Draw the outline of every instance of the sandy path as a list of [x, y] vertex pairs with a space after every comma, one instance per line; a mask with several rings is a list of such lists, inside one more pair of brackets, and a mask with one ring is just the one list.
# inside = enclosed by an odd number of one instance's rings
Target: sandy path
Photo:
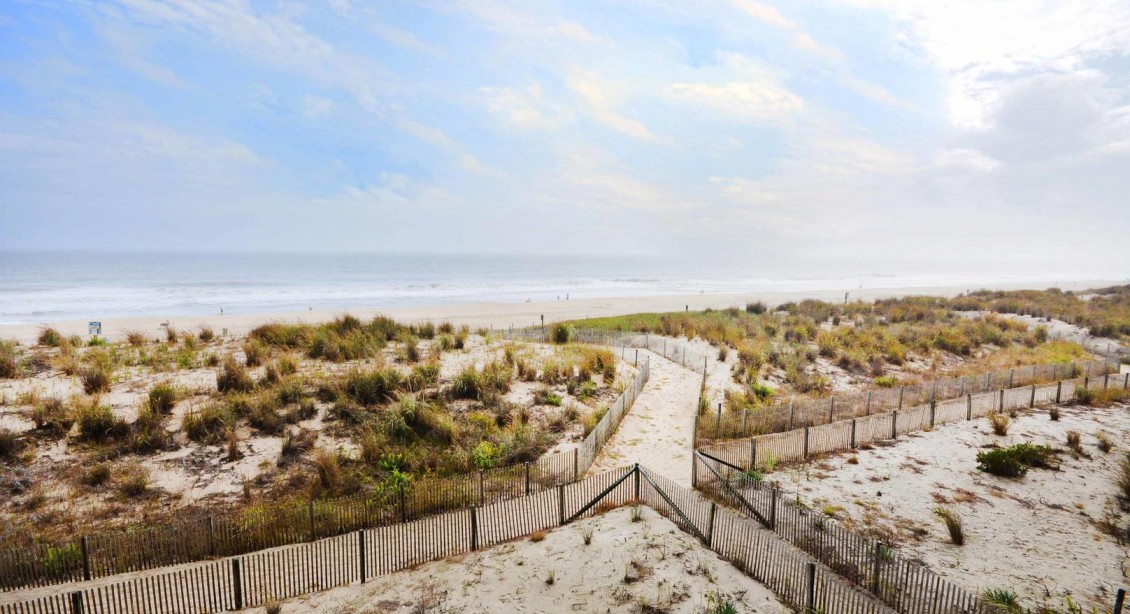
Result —
[[[771, 591], [742, 573], [650, 508], [642, 507], [642, 521], [633, 523], [626, 507], [550, 531], [541, 542], [521, 539], [471, 554], [425, 564], [417, 568], [377, 578], [362, 586], [354, 585], [299, 598], [284, 605], [284, 612], [380, 613], [443, 612], [582, 612], [637, 611], [631, 608], [647, 605], [660, 612], [685, 613], [705, 611], [709, 593], [725, 593], [737, 601], [737, 612], [781, 613], [789, 611]], [[585, 545], [582, 536], [591, 530], [592, 544]], [[555, 575], [552, 585], [545, 581], [551, 571]]]
[[684, 368], [649, 351], [641, 350], [641, 359], [645, 355], [649, 356], [651, 372], [648, 383], [614, 434], [597, 457], [589, 471], [589, 475], [606, 471], [638, 462], [684, 486], [691, 486], [691, 453], [694, 415], [701, 383], [701, 374]]

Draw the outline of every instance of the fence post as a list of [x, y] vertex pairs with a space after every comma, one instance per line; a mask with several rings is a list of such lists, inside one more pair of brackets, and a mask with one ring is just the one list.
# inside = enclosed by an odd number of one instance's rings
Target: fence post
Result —
[[865, 415], [870, 415], [871, 404], [872, 396], [872, 390], [867, 390], [866, 405]]
[[902, 410], [905, 386], [901, 386], [899, 392], [898, 405], [897, 410]]
[[[634, 488], [634, 498], [637, 503], [640, 499], [640, 473], [639, 464], [635, 463], [633, 470]], [[694, 464], [695, 460], [692, 460], [692, 464]]]
[[789, 410], [789, 426], [788, 430], [793, 430], [794, 425], [795, 405], [795, 399], [790, 401]]
[[750, 437], [750, 461], [749, 468], [753, 471], [756, 467], [756, 437]]
[[809, 426], [806, 425], [804, 428], [804, 435], [803, 458], [808, 458], [809, 448]]
[[833, 423], [834, 415], [835, 397], [831, 397], [830, 399], [828, 424]]
[[83, 608], [82, 595], [81, 591], [75, 591], [70, 594], [71, 610], [71, 614], [83, 614]]
[[748, 430], [748, 422], [749, 408], [743, 410], [743, 414], [742, 429], [741, 434], [743, 435], [747, 434]]
[[1014, 374], [1014, 369], [1010, 369], [1009, 372], [1008, 383], [1007, 388], [1012, 388], [1013, 386]]
[[1058, 381], [1056, 391], [1055, 403], [1058, 404], [1061, 402], [1062, 388], [1062, 381]]
[[972, 419], [972, 394], [968, 392], [967, 397], [967, 421]]
[[525, 494], [528, 495], [531, 493], [530, 470], [530, 462], [527, 461], [525, 464]]
[[1130, 372], [1124, 374], [1124, 381], [1123, 388], [1130, 388]]
[[769, 528], [775, 531], [777, 509], [778, 489], [776, 483], [773, 483], [771, 490], [771, 497], [769, 515]]
[[876, 541], [873, 550], [873, 558], [871, 580], [871, 592], [877, 595], [879, 591], [880, 569], [882, 546], [881, 542]]
[[399, 490], [399, 508], [401, 520], [402, 524], [407, 522], [406, 513], [405, 500], [404, 487], [403, 483], [398, 484]]
[[1034, 407], [1036, 392], [1037, 386], [1034, 384], [1032, 384], [1031, 388], [1030, 407]]
[[471, 550], [474, 551], [478, 549], [478, 540], [479, 542], [478, 533], [477, 508], [473, 506], [469, 508], [470, 513], [471, 533]]
[[578, 456], [579, 448], [574, 448], [573, 459], [573, 481], [577, 481], [578, 477]]
[[898, 410], [892, 411], [891, 434], [891, 439], [897, 438], [897, 424]]
[[1083, 379], [1083, 389], [1085, 390], [1089, 389], [1089, 376], [1085, 375]]
[[359, 579], [361, 584], [365, 583], [367, 574], [366, 549], [365, 544], [366, 541], [364, 529], [359, 529], [358, 532], [359, 558]]
[[563, 526], [565, 521], [564, 493], [564, 484], [560, 484], [558, 487], [558, 497], [559, 519], [559, 526]]
[[857, 421], [854, 417], [851, 421], [851, 448], [854, 449], [856, 448], [856, 439]]
[[999, 411], [1003, 411], [1004, 407], [1004, 403], [1005, 389], [1002, 388], [999, 392]]
[[[479, 473], [480, 506], [485, 504], [485, 482], [484, 471], [480, 469], [478, 473]], [[574, 454], [574, 465], [576, 460], [576, 454]], [[576, 452], [576, 449], [573, 450]]]
[[243, 593], [240, 568], [240, 560], [237, 558], [232, 558], [232, 582], [235, 605], [235, 609], [239, 610], [243, 608]]
[[87, 538], [84, 534], [80, 539], [81, 550], [83, 558], [83, 577], [86, 582], [92, 579], [92, 575], [90, 562], [88, 542]]
[[207, 518], [208, 533], [209, 545], [209, 556], [214, 557], [216, 554], [214, 532], [214, 521], [212, 515]]
[[720, 437], [721, 429], [720, 431], [720, 426], [722, 414], [722, 402], [719, 402], [718, 405], [716, 422], [715, 437]]
[[1109, 373], [1105, 373], [1104, 376], [1103, 390], [1107, 390], [1109, 383]]
[[1117, 592], [1114, 606], [1113, 610], [1113, 614], [1122, 614], [1124, 604], [1126, 597], [1126, 590], [1121, 588]]
[[712, 548], [712, 543], [714, 527], [714, 523], [716, 508], [716, 503], [711, 500], [708, 516], [708, 521], [706, 537], [706, 545], [708, 548]]
[[929, 408], [930, 410], [930, 425], [931, 429], [935, 426], [936, 420], [936, 400], [931, 399]]
[[805, 614], [814, 614], [817, 612], [815, 604], [815, 577], [816, 567], [814, 562], [806, 562], [806, 593], [805, 604], [806, 602]]
[[932, 401], [937, 398], [936, 397], [937, 379], [932, 380], [931, 401]]

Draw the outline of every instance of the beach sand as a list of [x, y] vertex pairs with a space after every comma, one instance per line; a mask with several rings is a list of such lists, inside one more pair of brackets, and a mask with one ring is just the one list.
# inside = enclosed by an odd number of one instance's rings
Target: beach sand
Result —
[[358, 308], [294, 312], [211, 315], [179, 315], [106, 318], [95, 312], [83, 320], [13, 324], [0, 324], [0, 338], [10, 338], [26, 344], [34, 342], [41, 327], [49, 323], [66, 335], [87, 335], [88, 320], [101, 322], [103, 336], [113, 341], [122, 340], [127, 331], [137, 330], [156, 337], [163, 337], [162, 323], [167, 322], [178, 330], [193, 331], [206, 324], [218, 334], [226, 329], [229, 335], [240, 335], [263, 323], [273, 321], [300, 322], [322, 322], [344, 313], [365, 317], [381, 314], [405, 323], [424, 321], [443, 322], [495, 329], [540, 325], [543, 316], [546, 323], [571, 319], [620, 315], [647, 312], [666, 312], [693, 309], [743, 307], [747, 302], [762, 301], [770, 305], [806, 299], [842, 301], [847, 291], [851, 300], [871, 300], [912, 295], [953, 296], [977, 289], [1044, 289], [1055, 286], [1067, 290], [1082, 290], [1117, 283], [1109, 280], [1085, 280], [1069, 282], [1033, 282], [1018, 284], [965, 285], [871, 289], [846, 288], [842, 289], [738, 294], [703, 294], [633, 297], [612, 297], [525, 303], [485, 302], [379, 309]]

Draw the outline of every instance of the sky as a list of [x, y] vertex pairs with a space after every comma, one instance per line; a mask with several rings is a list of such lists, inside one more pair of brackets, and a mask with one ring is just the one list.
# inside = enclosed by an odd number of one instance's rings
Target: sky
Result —
[[776, 261], [793, 258], [851, 258], [1032, 268], [1052, 264], [1130, 271], [1130, 3], [1120, 0], [1078, 2], [937, 0], [727, 0], [499, 1], [3, 0], [0, 4], [0, 248], [154, 249], [648, 254], [722, 261]]

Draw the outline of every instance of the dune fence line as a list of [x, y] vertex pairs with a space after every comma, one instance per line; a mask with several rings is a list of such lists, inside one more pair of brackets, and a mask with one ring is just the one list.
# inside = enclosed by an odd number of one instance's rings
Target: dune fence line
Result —
[[179, 569], [146, 574], [113, 582], [97, 582], [75, 588], [55, 587], [53, 593], [21, 601], [0, 602], [0, 614], [77, 614], [204, 613], [243, 609], [341, 586], [360, 584], [374, 578], [434, 560], [467, 553], [587, 518], [630, 503], [649, 506], [779, 595], [782, 600], [801, 611], [853, 614], [886, 614], [892, 611], [870, 595], [841, 580], [834, 573], [749, 520], [636, 464], [517, 498], [383, 527], [362, 529], [308, 543], [195, 564]]
[[[1065, 403], [1075, 400], [1077, 389], [1100, 390], [1113, 387], [1130, 389], [1130, 373], [1123, 374], [1107, 372], [1094, 377], [1086, 376], [1062, 380], [1042, 385], [1036, 384], [975, 394], [969, 392], [963, 397], [929, 403], [903, 410], [898, 410], [774, 433], [702, 446], [697, 450], [707, 456], [747, 470], [781, 462], [802, 461], [814, 455], [852, 449], [877, 441], [894, 439], [901, 435], [929, 429], [942, 424], [979, 418], [994, 412], [1002, 412], [1039, 405]], [[700, 476], [694, 473], [695, 485]]]
[[[638, 354], [632, 355], [628, 350], [641, 349], [648, 350], [691, 370], [705, 375], [712, 360], [710, 356], [689, 349], [686, 343], [667, 337], [642, 333], [597, 329], [573, 329], [570, 333], [569, 342], [609, 346], [619, 349], [622, 360], [626, 362], [638, 361]], [[535, 327], [500, 331], [501, 336], [507, 339], [546, 343], [553, 343], [551, 328]]]
[[8, 540], [0, 548], [0, 591], [73, 582], [239, 554], [314, 540], [364, 529], [414, 521], [429, 516], [526, 496], [578, 481], [586, 472], [642, 391], [650, 375], [650, 362], [643, 360], [637, 374], [583, 441], [574, 450], [542, 457], [539, 461], [448, 477], [427, 477], [388, 486], [368, 495], [257, 506], [234, 513], [188, 519], [181, 522], [100, 532], [64, 541], [49, 542]]
[[980, 597], [935, 574], [921, 562], [908, 559], [887, 544], [851, 531], [818, 511], [808, 509], [780, 490], [775, 483], [766, 482], [756, 475], [697, 451], [694, 456], [698, 477], [696, 488], [712, 499], [734, 508], [827, 566], [842, 578], [874, 596], [897, 612], [911, 614], [925, 614], [997, 612], [996, 606], [982, 602]]
[[1092, 361], [1035, 365], [968, 376], [942, 378], [892, 388], [880, 388], [813, 399], [786, 399], [758, 409], [723, 412], [720, 404], [717, 412], [700, 416], [696, 426], [696, 446], [718, 440], [743, 438], [766, 434], [792, 432], [799, 428], [825, 425], [853, 418], [864, 418], [893, 411], [904, 412], [907, 408], [988, 393], [1079, 377], [1100, 378], [1105, 375], [1118, 372], [1120, 366], [1115, 362], [1097, 360]]

